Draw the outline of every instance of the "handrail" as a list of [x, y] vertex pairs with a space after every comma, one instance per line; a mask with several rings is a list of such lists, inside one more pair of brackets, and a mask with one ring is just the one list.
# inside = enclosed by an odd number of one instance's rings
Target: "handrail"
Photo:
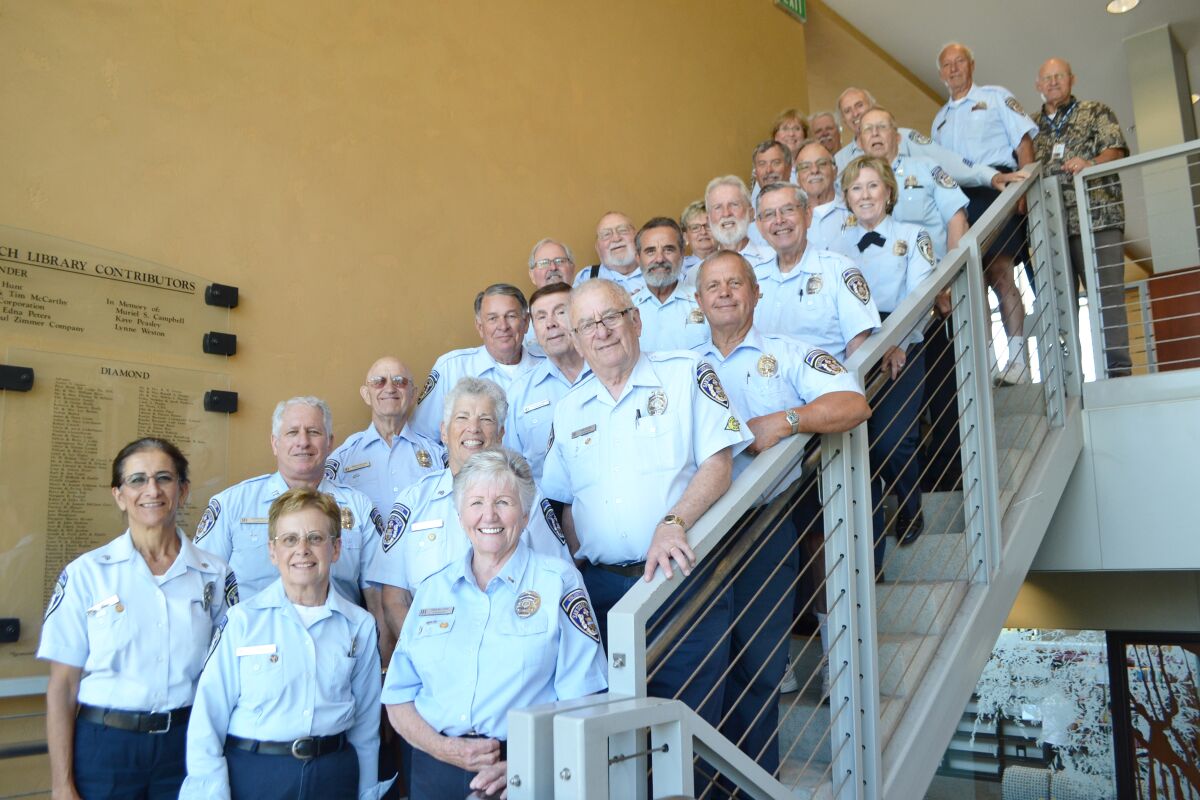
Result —
[[1084, 196], [1079, 193], [1082, 182], [1090, 178], [1101, 176], [1124, 169], [1158, 161], [1170, 159], [1200, 151], [1200, 139], [1193, 139], [1185, 142], [1136, 155], [1132, 155], [1121, 159], [1095, 164], [1086, 168], [1075, 175], [1077, 196]]

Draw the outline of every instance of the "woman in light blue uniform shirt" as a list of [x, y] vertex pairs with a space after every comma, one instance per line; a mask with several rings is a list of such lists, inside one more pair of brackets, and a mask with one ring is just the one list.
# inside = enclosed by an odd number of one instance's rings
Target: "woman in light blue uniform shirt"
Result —
[[37, 656], [51, 662], [47, 694], [47, 731], [54, 798], [174, 798], [184, 777], [185, 738], [196, 686], [216, 621], [224, 615], [227, 603], [237, 603], [237, 584], [226, 562], [196, 547], [177, 528], [177, 515], [188, 494], [188, 461], [174, 445], [162, 439], [143, 438], [126, 445], [113, 461], [111, 482], [114, 501], [127, 517], [128, 529], [121, 537], [72, 561], [58, 577], [46, 614]]
[[[934, 244], [928, 232], [912, 224], [898, 222], [890, 216], [899, 193], [893, 170], [884, 159], [863, 155], [851, 161], [841, 175], [841, 186], [851, 213], [838, 236], [828, 245], [858, 263], [883, 320], [933, 272]], [[880, 501], [885, 494], [895, 493], [899, 507], [895, 529], [900, 544], [912, 543], [923, 529], [920, 482], [921, 466], [917, 452], [924, 371], [923, 329], [926, 322], [922, 318], [902, 342], [885, 353], [879, 367], [888, 380], [873, 400], [873, 414], [868, 424], [873, 471], [879, 474], [873, 481], [877, 567], [881, 567], [884, 522]]]
[[413, 747], [410, 800], [439, 800], [466, 797], [473, 789], [487, 795], [499, 794], [506, 786], [507, 711], [582, 696], [606, 689], [605, 662], [598, 629], [581, 576], [569, 561], [535, 552], [521, 539], [536, 491], [526, 460], [508, 450], [491, 450], [473, 455], [455, 476], [453, 491], [462, 527], [471, 542], [469, 551], [426, 579], [417, 589], [386, 677], [382, 698], [393, 726]]
[[192, 800], [252, 798], [256, 800], [375, 800], [386, 787], [378, 783], [380, 666], [374, 617], [331, 588], [330, 571], [340, 554], [340, 508], [334, 497], [304, 486], [286, 490], [271, 503], [268, 514], [269, 556], [281, 577], [231, 611], [216, 632], [200, 682], [187, 740], [187, 775], [180, 796]]

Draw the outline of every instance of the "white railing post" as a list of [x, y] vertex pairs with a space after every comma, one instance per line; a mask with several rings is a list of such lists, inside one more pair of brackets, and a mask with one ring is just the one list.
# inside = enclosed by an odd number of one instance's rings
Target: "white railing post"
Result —
[[828, 623], [831, 642], [828, 665], [830, 680], [830, 745], [834, 754], [831, 778], [838, 800], [874, 800], [881, 796], [881, 743], [879, 737], [880, 702], [873, 550], [874, 536], [867, 427], [865, 422], [847, 433], [822, 437], [822, 496], [825, 500], [825, 531], [832, 531], [825, 548], [827, 583]]
[[[1088, 300], [1088, 313], [1090, 326], [1092, 333], [1092, 347], [1093, 365], [1097, 378], [1108, 378], [1107, 350], [1102, 315], [1103, 300], [1100, 290], [1098, 268], [1096, 261], [1094, 233], [1092, 227], [1090, 198], [1087, 192], [1085, 178], [1078, 172], [1074, 179], [1080, 230], [1081, 248], [1084, 260], [1085, 284]], [[1074, 288], [1074, 276], [1070, 280]]]
[[958, 394], [965, 527], [971, 551], [971, 574], [974, 582], [988, 582], [999, 560], [1000, 544], [999, 484], [990, 365], [991, 354], [990, 321], [986, 308], [982, 257], [978, 240], [972, 236], [968, 241], [968, 260], [953, 284], [954, 322], [953, 326], [957, 384], [961, 387]]
[[[1032, 180], [1038, 183], [1028, 194], [1033, 200], [1028, 206], [1030, 221], [1030, 249], [1034, 256], [1035, 291], [1040, 308], [1037, 333], [1040, 369], [1049, 424], [1058, 428], [1065, 423], [1065, 386], [1073, 380], [1078, 384], [1080, 372], [1075, 320], [1078, 307], [1073, 289], [1073, 279], [1070, 269], [1067, 230], [1063, 213], [1060, 188], [1056, 179], [1043, 173]], [[1077, 384], [1073, 390], [1077, 397], [1080, 389]]]

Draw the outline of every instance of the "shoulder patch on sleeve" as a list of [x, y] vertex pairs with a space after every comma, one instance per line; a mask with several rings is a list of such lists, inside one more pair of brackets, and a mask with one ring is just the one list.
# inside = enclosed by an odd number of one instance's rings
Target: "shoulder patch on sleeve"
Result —
[[871, 300], [871, 295], [869, 286], [860, 270], [852, 267], [846, 270], [842, 274], [842, 278], [846, 286], [851, 292], [863, 305], [867, 305]]
[[932, 172], [935, 182], [940, 186], [947, 189], [957, 188], [958, 185], [955, 179], [939, 166], [935, 165]]
[[216, 649], [222, 636], [225, 627], [228, 621], [228, 615], [224, 614], [218, 623], [214, 626], [209, 648], [204, 661], [202, 668], [206, 667], [209, 660]]
[[61, 604], [65, 596], [65, 590], [68, 580], [68, 575], [65, 567], [61, 572], [57, 579], [46, 611], [44, 617], [44, 622]]
[[932, 144], [932, 139], [928, 136], [921, 133], [914, 129], [909, 132], [909, 140], [919, 145], [927, 145]]
[[383, 532], [382, 548], [385, 552], [389, 551], [401, 538], [411, 516], [411, 510], [406, 506], [400, 503], [396, 503], [390, 513]]
[[917, 239], [917, 248], [920, 253], [928, 262], [932, 266], [934, 263], [934, 255], [933, 244], [930, 235], [923, 229], [918, 232]]
[[1025, 117], [1026, 113], [1015, 97], [1010, 95], [1005, 100], [1005, 106], [1016, 113]]
[[835, 358], [824, 350], [817, 348], [813, 348], [805, 357], [805, 363], [812, 368], [820, 372], [830, 375], [838, 375], [846, 372], [844, 366]]
[[543, 498], [540, 503], [541, 509], [549, 528], [554, 535], [562, 544], [566, 545], [566, 540], [557, 516], [549, 499]]
[[194, 542], [199, 542], [213, 529], [221, 511], [221, 507], [219, 501], [214, 498], [210, 501], [202, 515], [193, 538]]
[[448, 451], [443, 451], [441, 457], [441, 461], [444, 469], [449, 467], [449, 456]]
[[696, 378], [698, 386], [703, 394], [726, 409], [730, 409], [730, 404], [719, 378], [714, 369], [708, 362], [700, 361], [696, 368]]
[[427, 396], [431, 393], [440, 378], [439, 374], [436, 369], [431, 371], [418, 398], [418, 404], [425, 400]]
[[565, 595], [560, 601], [560, 605], [572, 626], [596, 642], [600, 644], [600, 634], [586, 592], [581, 588], [577, 588]]
[[238, 576], [235, 576], [231, 569], [226, 577], [226, 606], [233, 607], [241, 600], [238, 596]]
[[326, 461], [324, 468], [324, 478], [332, 482], [336, 482], [337, 473], [339, 466], [339, 462], [331, 459]]
[[372, 505], [370, 513], [370, 519], [378, 535], [382, 535], [384, 527], [384, 521], [379, 511]]

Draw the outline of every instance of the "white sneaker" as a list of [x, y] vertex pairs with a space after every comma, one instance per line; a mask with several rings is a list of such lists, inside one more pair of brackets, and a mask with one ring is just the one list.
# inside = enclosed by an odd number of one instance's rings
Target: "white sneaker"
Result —
[[1027, 384], [1031, 383], [1031, 375], [1026, 363], [1023, 359], [1015, 361], [1010, 360], [1003, 370], [1000, 371], [994, 380], [994, 385], [998, 387], [1013, 386], [1020, 384]]
[[780, 685], [780, 692], [785, 694], [798, 691], [799, 685], [794, 671], [792, 662], [789, 660], [785, 670], [785, 674], [782, 682]]

